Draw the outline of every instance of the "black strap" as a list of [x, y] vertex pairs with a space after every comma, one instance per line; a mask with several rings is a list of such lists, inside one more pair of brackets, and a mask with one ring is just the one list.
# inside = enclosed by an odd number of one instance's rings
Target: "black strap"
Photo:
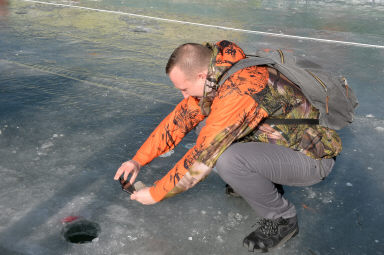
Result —
[[229, 69], [223, 74], [218, 83], [220, 85], [221, 85], [232, 75], [236, 72], [242, 69], [253, 66], [274, 64], [277, 63], [273, 60], [268, 58], [255, 57], [251, 57], [253, 58], [246, 58], [241, 60], [237, 62]]
[[313, 125], [317, 125], [319, 124], [319, 120], [317, 119], [284, 119], [270, 118], [266, 118], [263, 123], [265, 123], [271, 125], [287, 125], [302, 124]]

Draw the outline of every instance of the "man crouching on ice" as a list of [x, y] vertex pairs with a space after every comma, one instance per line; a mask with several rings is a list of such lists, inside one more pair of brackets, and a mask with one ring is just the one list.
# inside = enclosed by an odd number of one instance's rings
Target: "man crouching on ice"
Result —
[[327, 143], [320, 141], [314, 146], [306, 142], [308, 125], [268, 125], [265, 120], [279, 109], [281, 118], [318, 118], [319, 111], [311, 105], [302, 93], [288, 82], [275, 82], [276, 74], [272, 68], [265, 66], [252, 66], [236, 72], [219, 87], [218, 83], [222, 74], [238, 61], [245, 58], [243, 50], [230, 41], [221, 41], [215, 44], [203, 44], [188, 43], [180, 46], [170, 55], [165, 71], [176, 88], [180, 90], [184, 98], [176, 107], [156, 128], [137, 152], [133, 159], [122, 164], [115, 174], [115, 180], [122, 176], [126, 180], [131, 175], [129, 182], [133, 184], [141, 168], [160, 155], [171, 150], [182, 140], [185, 135], [197, 126], [201, 127], [196, 143], [161, 180], [156, 181], [154, 185], [134, 192], [130, 198], [146, 205], [155, 203], [191, 188], [210, 173], [211, 169], [215, 166], [220, 177], [253, 208], [262, 219], [258, 221], [258, 228], [243, 239], [243, 244], [248, 246], [249, 251], [264, 252], [281, 245], [297, 234], [299, 230], [295, 207], [283, 197], [274, 184], [297, 186], [306, 186], [321, 182], [331, 171], [334, 164], [334, 158], [341, 150], [341, 141], [334, 130], [317, 125], [311, 127], [311, 134], [328, 138]]

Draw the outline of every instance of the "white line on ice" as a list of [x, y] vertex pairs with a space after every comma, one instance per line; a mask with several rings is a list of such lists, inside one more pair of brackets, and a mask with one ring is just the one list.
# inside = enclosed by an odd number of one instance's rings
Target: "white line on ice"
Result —
[[317, 38], [297, 36], [293, 35], [282, 34], [251, 30], [227, 27], [222, 26], [199, 23], [184, 21], [162, 18], [143, 15], [125, 12], [99, 9], [74, 5], [63, 4], [32, 0], [24, 0], [22, 1], [29, 2], [49, 5], [65, 7], [88, 10], [100, 12], [110, 13], [130, 16], [149, 19], [160, 21], [175, 23], [206, 27], [234, 31], [247, 33], [254, 34], [269, 35], [267, 36], [285, 38], [316, 41], [320, 42], [338, 44], [353, 46], [371, 48], [377, 48], [384, 49], [383, 45], [366, 44], [353, 42], [333, 40]]
[[55, 75], [69, 79], [77, 81], [101, 88], [104, 88], [116, 91], [123, 93], [134, 95], [141, 98], [148, 99], [162, 103], [174, 106], [177, 104], [163, 100], [152, 98], [147, 97], [127, 90], [96, 82], [77, 78], [69, 75], [63, 74], [53, 71], [49, 70], [45, 70], [32, 65], [18, 62], [9, 60], [3, 60], [5, 61], [9, 63], [10, 63], [24, 67], [33, 69], [37, 70], [41, 72], [49, 73]]

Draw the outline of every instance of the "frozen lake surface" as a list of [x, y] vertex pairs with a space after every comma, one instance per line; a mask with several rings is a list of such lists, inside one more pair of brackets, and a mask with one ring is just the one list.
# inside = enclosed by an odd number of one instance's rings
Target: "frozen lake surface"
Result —
[[[382, 78], [384, 74], [384, 1], [264, 1], [260, 0], [214, 1], [155, 0], [143, 1], [90, 0], [37, 2], [20, 0], [11, 0], [0, 12], [0, 68], [0, 254], [136, 254], [140, 255], [181, 254], [249, 254], [241, 242], [258, 218], [244, 200], [224, 195], [224, 182], [214, 173], [191, 190], [152, 206], [145, 206], [131, 201], [112, 178], [122, 162], [132, 157], [141, 144], [160, 121], [181, 100], [181, 95], [172, 85], [164, 73], [165, 64], [173, 49], [181, 43], [226, 40], [235, 41], [249, 53], [261, 48], [287, 48], [347, 77], [360, 102], [354, 123], [340, 132], [343, 142], [343, 150], [331, 175], [320, 184], [305, 188], [285, 187], [286, 197], [296, 205], [300, 222], [300, 234], [272, 254], [357, 254], [384, 254], [384, 147], [384, 88]], [[163, 176], [194, 142], [195, 136], [191, 133], [172, 154], [157, 159], [142, 169], [138, 179], [149, 185]], [[78, 216], [98, 224], [101, 233], [91, 243], [73, 244], [66, 241], [63, 235], [64, 222], [71, 216]], [[208, 27], [201, 24], [208, 24], [228, 28]], [[244, 29], [239, 32], [229, 28]]]

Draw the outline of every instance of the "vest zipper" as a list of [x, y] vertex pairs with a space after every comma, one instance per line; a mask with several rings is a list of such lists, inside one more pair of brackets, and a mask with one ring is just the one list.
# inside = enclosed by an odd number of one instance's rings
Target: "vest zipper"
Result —
[[284, 55], [282, 51], [283, 50], [278, 49], [277, 51], [279, 54], [281, 59], [281, 63], [284, 64], [285, 60], [284, 59]]
[[326, 112], [328, 115], [329, 111], [328, 106], [329, 98], [327, 92], [327, 87], [321, 79], [314, 74], [308, 70], [305, 70], [314, 78], [315, 78], [316, 81], [323, 87], [326, 94]]

